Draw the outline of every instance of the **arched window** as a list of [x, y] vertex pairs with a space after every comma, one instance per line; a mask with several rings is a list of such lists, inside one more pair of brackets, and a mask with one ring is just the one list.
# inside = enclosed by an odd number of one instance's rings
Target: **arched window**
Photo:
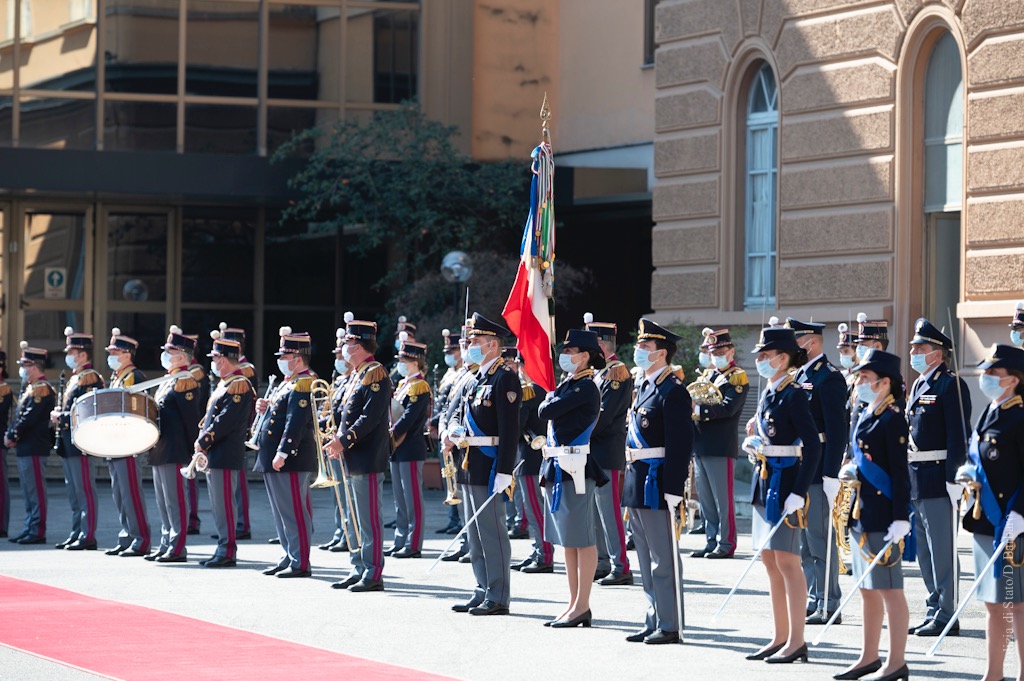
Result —
[[961, 210], [963, 159], [963, 81], [959, 49], [954, 38], [947, 32], [936, 42], [928, 63], [925, 80], [925, 213], [940, 213]]
[[774, 76], [768, 64], [762, 64], [751, 82], [747, 98], [745, 152], [745, 199], [744, 308], [758, 308], [775, 305], [775, 269], [777, 253], [776, 224], [777, 200], [777, 147], [778, 127], [777, 88]]

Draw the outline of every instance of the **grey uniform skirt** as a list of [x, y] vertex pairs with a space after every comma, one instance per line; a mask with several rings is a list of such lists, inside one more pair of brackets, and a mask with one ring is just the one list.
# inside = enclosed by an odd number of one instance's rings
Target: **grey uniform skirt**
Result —
[[[791, 553], [799, 556], [801, 552], [801, 535], [802, 531], [799, 527], [791, 528], [788, 524], [784, 523], [774, 535], [766, 549]], [[756, 503], [753, 506], [752, 531], [753, 549], [755, 553], [762, 545], [772, 529], [773, 524], [768, 521], [766, 508]], [[796, 514], [790, 518], [790, 523], [796, 524]]]
[[[859, 588], [871, 590], [903, 589], [902, 557], [898, 544], [894, 544], [888, 560], [884, 556], [870, 573]], [[886, 543], [883, 539], [885, 532], [871, 532], [863, 533], [850, 528], [850, 544], [852, 556], [852, 569], [854, 580], [858, 580], [867, 570], [875, 554], [884, 547]], [[860, 544], [862, 537], [866, 537], [862, 548]]]
[[551, 513], [552, 483], [546, 482], [543, 488], [544, 508], [545, 539], [565, 548], [582, 548], [596, 545], [595, 504], [595, 480], [586, 479], [586, 490], [584, 494], [577, 494], [571, 478], [568, 474], [564, 474], [560, 504], [557, 512]]
[[[1024, 568], [1016, 568], [1011, 565], [1004, 550], [1002, 565], [998, 579], [994, 574], [995, 568], [989, 567], [979, 585], [976, 595], [977, 600], [987, 603], [1024, 603]], [[976, 579], [994, 553], [993, 537], [974, 533], [972, 545]], [[1024, 541], [1017, 541], [1012, 562], [1021, 563], [1024, 559]]]

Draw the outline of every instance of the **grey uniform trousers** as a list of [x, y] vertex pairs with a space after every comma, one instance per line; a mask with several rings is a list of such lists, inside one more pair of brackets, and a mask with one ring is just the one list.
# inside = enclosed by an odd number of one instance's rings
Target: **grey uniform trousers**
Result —
[[424, 514], [422, 475], [423, 461], [397, 462], [393, 461], [390, 465], [396, 517], [393, 545], [395, 549], [407, 548], [411, 551], [422, 551]]
[[350, 483], [353, 494], [353, 502], [359, 534], [360, 548], [350, 553], [352, 568], [349, 576], [357, 576], [362, 580], [381, 581], [384, 568], [382, 506], [383, 474], [374, 473], [363, 475], [350, 475]]
[[808, 588], [807, 609], [820, 610], [824, 608], [827, 613], [832, 613], [839, 605], [841, 594], [838, 579], [838, 564], [840, 559], [836, 550], [834, 532], [832, 539], [832, 558], [828, 577], [827, 604], [825, 588], [826, 582], [825, 568], [829, 526], [832, 522], [829, 504], [820, 482], [808, 487], [809, 504], [806, 515], [807, 527], [802, 530], [801, 562]]
[[96, 522], [96, 501], [94, 480], [89, 456], [72, 456], [62, 459], [62, 463], [65, 477], [65, 483], [72, 515], [72, 525], [68, 540], [75, 541], [80, 539], [84, 542], [95, 542]]
[[957, 606], [955, 598], [953, 563], [954, 556], [953, 537], [953, 508], [947, 496], [912, 501], [916, 537], [917, 559], [928, 594], [927, 602], [927, 619], [933, 619], [942, 625], [948, 622]]
[[234, 495], [238, 477], [238, 470], [209, 469], [206, 475], [212, 515], [217, 532], [217, 545], [212, 559], [235, 559], [237, 555], [236, 530]]
[[[505, 523], [505, 511], [502, 497], [488, 504], [467, 531], [469, 553], [476, 583], [473, 601], [489, 600], [507, 607], [510, 601], [510, 579], [511, 547]], [[463, 485], [463, 495], [465, 502], [467, 518], [478, 512], [491, 495], [489, 489], [482, 485]]]
[[596, 509], [595, 520], [597, 535], [598, 560], [597, 571], [601, 572], [608, 570], [617, 575], [631, 573], [626, 547], [626, 533], [622, 518], [621, 495], [623, 472], [618, 470], [603, 469], [610, 483], [596, 488], [595, 499]]
[[151, 537], [145, 509], [145, 504], [141, 478], [141, 469], [137, 456], [107, 459], [111, 481], [113, 502], [119, 519], [118, 546], [140, 552], [149, 551]]
[[290, 567], [295, 570], [310, 571], [310, 546], [313, 529], [311, 509], [308, 492], [313, 476], [312, 472], [275, 472], [263, 473], [276, 529], [284, 554], [278, 564], [282, 567]]
[[46, 533], [47, 509], [47, 501], [45, 481], [43, 473], [44, 457], [34, 456], [17, 457], [20, 487], [24, 498], [25, 522], [22, 534], [32, 537], [45, 537]]
[[173, 556], [186, 556], [187, 510], [186, 487], [184, 478], [179, 473], [180, 464], [172, 463], [152, 466], [153, 483], [157, 508], [161, 525], [158, 552]]
[[[677, 596], [682, 602], [682, 582], [676, 584], [672, 564], [673, 560], [679, 561], [677, 546], [671, 528], [669, 510], [654, 510], [630, 507], [629, 511], [644, 591], [648, 604], [644, 626], [650, 630], [659, 629], [668, 632], [678, 631], [677, 614]], [[679, 574], [682, 579], [682, 568], [680, 563]]]

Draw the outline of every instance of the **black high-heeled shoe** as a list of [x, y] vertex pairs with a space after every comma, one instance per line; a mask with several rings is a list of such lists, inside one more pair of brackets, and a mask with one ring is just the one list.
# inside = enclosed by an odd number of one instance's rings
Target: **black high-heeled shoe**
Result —
[[782, 649], [785, 644], [783, 643], [750, 654], [745, 657], [746, 660], [751, 660], [756, 661], [763, 660], [773, 655]]
[[870, 681], [907, 681], [909, 678], [909, 671], [908, 667], [905, 663], [903, 666], [887, 675], [881, 676], [870, 677]]
[[853, 669], [835, 675], [832, 677], [838, 681], [846, 681], [859, 679], [869, 674], [878, 671], [882, 665], [881, 659], [875, 661]]
[[808, 649], [806, 643], [789, 655], [773, 655], [770, 657], [765, 658], [765, 662], [771, 664], [785, 664], [792, 663], [798, 660], [806, 663], [808, 660]]
[[570, 620], [562, 620], [554, 622], [550, 625], [553, 628], [573, 628], [581, 625], [585, 628], [590, 628], [592, 623], [592, 614], [590, 609]]

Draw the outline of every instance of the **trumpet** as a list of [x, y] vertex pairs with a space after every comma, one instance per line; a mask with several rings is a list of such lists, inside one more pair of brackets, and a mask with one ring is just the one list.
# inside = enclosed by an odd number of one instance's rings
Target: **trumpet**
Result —
[[[259, 450], [258, 439], [263, 421], [269, 411], [269, 406], [268, 409], [256, 417], [251, 427], [249, 439], [245, 443], [245, 448], [252, 450]], [[263, 397], [264, 401], [270, 399], [276, 380], [276, 375], [271, 375], [266, 391]]]
[[442, 450], [443, 461], [443, 465], [441, 469], [441, 475], [445, 482], [447, 495], [443, 503], [450, 506], [462, 503], [457, 486], [456, 475], [457, 471], [454, 463], [454, 459], [451, 450], [445, 451]]
[[[317, 379], [312, 382], [310, 397], [310, 407], [313, 415], [314, 439], [316, 446], [318, 465], [317, 477], [309, 487], [313, 489], [333, 488], [338, 508], [341, 513], [344, 533], [350, 550], [359, 550], [359, 527], [352, 500], [353, 495], [345, 461], [343, 457], [339, 460], [342, 477], [342, 481], [337, 480], [327, 458], [324, 447], [334, 436], [336, 429], [331, 403], [334, 395], [332, 386], [322, 379]], [[345, 490], [349, 516], [355, 532], [355, 537], [350, 536], [345, 518], [344, 508], [338, 488], [343, 483]]]
[[196, 452], [193, 456], [191, 461], [188, 466], [179, 468], [179, 472], [183, 478], [190, 480], [196, 478], [197, 472], [207, 473], [209, 462], [207, 455], [201, 452]]

